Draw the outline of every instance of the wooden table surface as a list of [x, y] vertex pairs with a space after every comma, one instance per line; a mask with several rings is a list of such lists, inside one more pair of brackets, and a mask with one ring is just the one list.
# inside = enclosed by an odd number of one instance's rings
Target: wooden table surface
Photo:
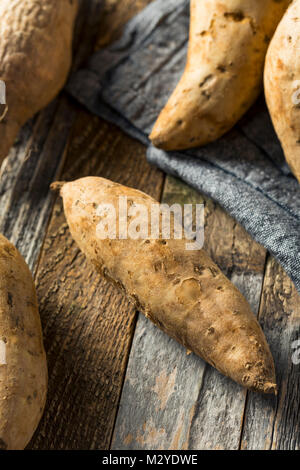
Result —
[[[292, 282], [274, 259], [216, 204], [178, 181], [166, 176], [146, 162], [144, 146], [124, 134], [117, 128], [86, 112], [63, 92], [52, 104], [24, 127], [16, 144], [2, 168], [0, 188], [0, 230], [19, 248], [35, 275], [49, 368], [49, 394], [44, 416], [29, 448], [38, 449], [300, 449], [300, 366], [292, 363], [292, 342], [300, 338], [300, 298]], [[247, 297], [265, 332], [275, 359], [279, 388], [278, 397], [266, 397], [245, 391], [169, 338], [138, 313], [117, 290], [99, 277], [72, 240], [63, 214], [61, 201], [48, 191], [53, 180], [69, 180], [88, 175], [98, 175], [144, 191], [157, 199], [169, 202], [205, 202], [206, 212], [205, 247], [220, 267]], [[97, 48], [105, 46], [120, 35], [124, 23], [151, 0], [105, 0], [102, 11], [102, 0], [91, 0], [82, 4], [75, 36], [74, 70]]]

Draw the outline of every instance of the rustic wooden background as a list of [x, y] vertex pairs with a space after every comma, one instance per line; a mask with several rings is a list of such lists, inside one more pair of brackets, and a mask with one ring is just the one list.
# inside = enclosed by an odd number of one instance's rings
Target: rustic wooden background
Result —
[[[300, 338], [300, 298], [291, 281], [274, 259], [216, 204], [179, 182], [148, 165], [145, 158], [145, 148], [113, 126], [91, 115], [62, 93], [52, 104], [24, 127], [16, 144], [2, 168], [0, 188], [0, 229], [21, 251], [35, 275], [49, 368], [49, 393], [44, 417], [29, 447], [37, 449], [299, 449], [300, 367], [292, 363], [292, 342]], [[263, 327], [275, 358], [279, 387], [278, 398], [266, 397], [247, 392], [174, 342], [138, 314], [122, 295], [98, 276], [72, 241], [64, 218], [61, 203], [49, 190], [50, 183], [56, 179], [70, 180], [87, 175], [99, 175], [142, 190], [160, 200], [176, 202], [206, 202], [206, 248], [212, 257], [249, 300]], [[121, 34], [124, 23], [152, 0], [83, 0], [76, 29], [74, 49], [74, 70], [97, 48], [107, 45]]]

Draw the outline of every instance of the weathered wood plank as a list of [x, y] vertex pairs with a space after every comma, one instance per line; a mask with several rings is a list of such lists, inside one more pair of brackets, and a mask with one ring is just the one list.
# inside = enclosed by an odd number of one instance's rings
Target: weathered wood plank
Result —
[[[30, 447], [37, 449], [65, 449], [108, 448], [110, 441], [135, 321], [136, 312], [122, 296], [98, 277], [80, 254], [67, 231], [60, 201], [57, 201], [49, 227], [37, 274], [38, 295], [45, 338], [50, 380], [47, 406], [44, 417]], [[77, 119], [71, 135], [63, 179], [72, 179], [92, 174], [97, 174], [139, 187], [159, 198], [163, 181], [162, 173], [146, 165], [145, 150], [141, 145], [126, 137], [117, 129], [83, 111], [77, 112]], [[115, 31], [113, 26], [125, 20], [124, 12], [134, 4], [135, 0], [127, 0], [121, 3], [109, 19], [111, 34]], [[83, 53], [77, 53], [78, 64]], [[114, 2], [107, 0], [106, 7]], [[90, 11], [88, 18], [94, 15]], [[108, 33], [105, 41], [109, 41]]]
[[292, 359], [295, 351], [292, 346], [294, 341], [300, 340], [300, 297], [290, 279], [276, 261], [269, 257], [264, 282], [262, 300], [260, 310], [260, 319], [272, 350], [275, 361], [279, 391], [277, 399], [255, 395], [250, 392], [245, 415], [243, 436], [241, 443], [241, 449], [266, 449], [299, 450], [300, 446], [299, 404], [300, 382], [300, 364], [294, 364]]
[[12, 150], [8, 159], [4, 162], [0, 184], [1, 202], [0, 231], [15, 244], [25, 258], [33, 272], [36, 266], [51, 211], [53, 204], [53, 197], [49, 191], [49, 185], [59, 174], [64, 151], [70, 129], [70, 122], [71, 112], [69, 103], [65, 98], [54, 102], [35, 119], [23, 129], [18, 143]]
[[[183, 348], [156, 328], [140, 315], [138, 322], [131, 352], [112, 444], [113, 449], [221, 449], [238, 449], [239, 446], [246, 395], [244, 390], [193, 355], [188, 356]], [[254, 313], [258, 311], [266, 254], [264, 249], [257, 244], [218, 206], [206, 198], [206, 213], [205, 248], [228, 276], [243, 292], [251, 303]], [[199, 203], [203, 201], [201, 195], [185, 185], [168, 176], [163, 195], [163, 202], [171, 203]]]
[[154, 326], [144, 317], [140, 315], [132, 349], [132, 353], [121, 400], [112, 448], [117, 450], [124, 449], [187, 449], [189, 445], [190, 429], [193, 418], [199, 391], [202, 385], [205, 366], [201, 360], [193, 355], [188, 356], [186, 350]]
[[[53, 200], [47, 190], [49, 182], [60, 175], [64, 151], [71, 126], [73, 130], [62, 178], [71, 179], [90, 174], [100, 175], [137, 187], [159, 198], [163, 182], [162, 174], [146, 165], [143, 146], [124, 136], [117, 129], [78, 109], [62, 97], [25, 126], [17, 144], [3, 167], [0, 188], [1, 204], [0, 229], [15, 242], [34, 270], [43, 241], [44, 246], [37, 273], [38, 291], [50, 372], [49, 393], [46, 413], [30, 447], [37, 449], [63, 449], [108, 448], [110, 442], [135, 324], [135, 312], [123, 297], [97, 276], [73, 243], [67, 229], [60, 202], [56, 202], [45, 241], [45, 233], [51, 212]], [[183, 348], [159, 331], [142, 317], [138, 321], [127, 377], [122, 398], [113, 448], [238, 448], [245, 401], [244, 392], [193, 355], [187, 356]], [[272, 346], [281, 385], [278, 406], [274, 400], [250, 394], [244, 420], [242, 448], [299, 448], [298, 406], [299, 384], [297, 367], [291, 363], [291, 341], [299, 338], [299, 297], [289, 280], [276, 263], [269, 261], [267, 270], [260, 316]], [[246, 295], [256, 312], [258, 308], [265, 254], [219, 207], [207, 200], [206, 248], [221, 267]], [[119, 34], [123, 23], [150, 0], [106, 0], [98, 45], [104, 45]], [[75, 67], [82, 62], [94, 43], [86, 39], [97, 32], [97, 27], [90, 25], [88, 21], [97, 19], [101, 0], [82, 3], [93, 14], [83, 15], [78, 29], [88, 37], [77, 41]], [[191, 202], [192, 197], [202, 200], [199, 195], [192, 196], [189, 189], [168, 179], [164, 200]], [[29, 148], [29, 159], [24, 161]], [[126, 387], [129, 399], [125, 401]]]
[[[54, 196], [50, 194], [49, 186], [52, 181], [59, 178], [64, 161], [65, 150], [71, 129], [80, 108], [62, 95], [24, 127], [21, 132], [18, 141], [3, 165], [1, 171], [0, 193], [1, 197], [0, 230], [14, 242], [26, 259], [34, 273], [39, 259], [54, 201]], [[96, 34], [99, 38], [98, 24], [101, 19], [99, 13], [103, 0], [94, 0], [87, 2], [81, 1], [81, 8], [76, 27], [74, 46], [75, 53], [73, 70], [92, 52]], [[58, 317], [62, 324], [55, 337], [55, 321], [46, 332], [45, 341], [48, 345], [47, 333], [56, 341], [53, 354], [48, 357], [51, 371], [51, 359], [57, 354], [62, 362], [63, 349], [66, 341], [71, 343], [73, 348], [77, 347], [72, 341], [72, 331], [68, 339], [61, 333], [66, 331], [64, 327], [63, 317]], [[45, 309], [50, 318], [52, 311], [52, 301], [55, 305], [55, 296], [50, 296], [51, 289], [55, 290], [55, 284], [42, 285], [45, 294], [41, 303], [41, 309], [46, 305]], [[60, 385], [70, 381], [70, 377], [61, 370], [56, 382], [52, 382], [50, 377], [50, 393]], [[117, 132], [114, 128], [112, 133], [113, 137], [109, 138], [109, 128], [105, 127], [106, 134], [102, 139], [102, 144], [114, 147]], [[83, 113], [84, 117], [82, 122], [76, 129], [76, 134], [80, 134], [84, 125], [84, 120], [93, 122], [96, 130], [101, 125], [97, 119], [97, 125], [89, 115]], [[108, 373], [97, 378], [107, 385], [106, 400], [110, 400], [109, 392], [110, 386]], [[86, 385], [76, 381], [76, 371], [74, 371], [72, 386], [79, 388]], [[55, 424], [64, 433], [63, 429], [65, 422], [55, 418]], [[77, 282], [77, 273], [70, 268], [69, 277], [73, 276], [73, 283]], [[73, 443], [74, 448], [84, 446], [86, 442], [77, 443], [74, 436]], [[69, 400], [66, 409], [65, 421], [67, 421], [67, 409], [77, 400]], [[63, 253], [65, 248], [54, 245], [59, 259], [58, 252]], [[72, 428], [68, 427], [68, 442], [72, 441]], [[43, 429], [37, 439], [39, 443], [43, 441]], [[65, 448], [63, 438], [57, 447]], [[81, 427], [81, 421], [77, 420], [76, 429]], [[55, 395], [51, 404], [56, 409]], [[83, 137], [80, 142], [87, 147]], [[112, 358], [119, 353], [112, 351]], [[46, 262], [47, 250], [43, 262], [49, 266]], [[69, 166], [72, 166], [72, 157], [69, 161]], [[75, 297], [79, 293], [74, 289]], [[74, 334], [75, 342], [79, 338]], [[80, 165], [73, 165], [80, 170]], [[81, 323], [80, 329], [85, 330]], [[94, 137], [97, 143], [96, 131]], [[88, 330], [87, 337], [92, 332]], [[93, 344], [93, 338], [91, 340], [91, 349]], [[57, 417], [60, 414], [56, 408]], [[150, 184], [154, 181], [150, 177]], [[48, 435], [47, 428], [44, 435]], [[126, 326], [126, 317], [123, 321]], [[91, 448], [93, 443], [89, 440]], [[122, 340], [122, 331], [120, 336]], [[135, 166], [140, 169], [139, 165]]]
[[[119, 292], [100, 278], [95, 272], [93, 266], [87, 263], [72, 239], [67, 227], [60, 202], [58, 198], [49, 226], [37, 274], [37, 288], [49, 368], [49, 393], [45, 414], [31, 446], [36, 449], [108, 449], [110, 442], [136, 319], [136, 311]], [[124, 135], [117, 129], [83, 111], [78, 116], [70, 138], [65, 167], [62, 178], [67, 180], [90, 175], [100, 175], [142, 189], [156, 197], [160, 197], [163, 181], [162, 173], [148, 165], [145, 158], [145, 147]]]

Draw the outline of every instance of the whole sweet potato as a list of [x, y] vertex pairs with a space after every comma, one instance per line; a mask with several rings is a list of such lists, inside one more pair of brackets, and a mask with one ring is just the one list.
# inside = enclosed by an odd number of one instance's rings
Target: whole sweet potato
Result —
[[253, 103], [262, 89], [264, 61], [268, 45], [277, 25], [291, 0], [191, 0], [190, 38], [186, 68], [178, 85], [159, 117], [150, 136], [154, 145], [165, 150], [179, 150], [204, 145], [217, 139], [230, 130]]
[[78, 5], [77, 0], [0, 0], [0, 80], [5, 81], [7, 93], [7, 112], [0, 123], [0, 164], [7, 155], [10, 148], [13, 144], [21, 126], [37, 112], [46, 106], [58, 93], [65, 83], [70, 67], [71, 62], [73, 27]]
[[295, 0], [289, 8], [280, 23], [272, 40], [267, 54], [264, 79], [265, 79], [265, 92], [267, 103], [274, 126], [283, 148], [286, 159], [298, 181], [300, 182], [300, 60], [299, 56], [300, 42], [300, 0]]
[[43, 413], [46, 398], [47, 386], [47, 364], [43, 344], [41, 327], [35, 290], [31, 274], [24, 260], [16, 248], [4, 237], [0, 234], [0, 450], [23, 450], [31, 439]]
[[115, 237], [107, 238], [99, 235], [99, 224], [103, 222], [102, 207], [113, 207], [119, 219], [119, 196], [127, 197], [129, 207], [145, 206], [150, 215], [152, 207], [159, 204], [150, 197], [139, 191], [96, 177], [87, 177], [74, 182], [61, 184], [61, 195], [63, 199], [65, 214], [73, 237], [82, 251], [104, 277], [122, 289], [138, 308], [142, 312], [160, 328], [187, 348], [193, 351], [223, 373], [247, 388], [266, 393], [275, 393], [276, 383], [273, 360], [264, 335], [245, 298], [229, 281], [203, 250], [186, 250], [186, 239], [167, 239], [148, 237], [139, 239]]

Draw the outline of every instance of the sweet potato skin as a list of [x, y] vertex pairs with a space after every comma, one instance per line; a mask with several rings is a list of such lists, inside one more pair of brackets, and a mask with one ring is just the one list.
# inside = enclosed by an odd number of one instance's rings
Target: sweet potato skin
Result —
[[35, 290], [31, 274], [24, 260], [15, 247], [4, 237], [0, 234], [0, 336], [1, 346], [5, 345], [6, 359], [1, 358], [0, 369], [0, 450], [22, 450], [30, 441], [42, 415], [46, 399], [47, 383], [47, 369], [46, 358], [42, 338], [42, 334]]
[[295, 0], [289, 8], [281, 21], [271, 42], [266, 59], [264, 78], [266, 100], [273, 123], [275, 129], [280, 140], [288, 163], [296, 178], [300, 181], [300, 99], [300, 60], [298, 52], [300, 48], [300, 26], [299, 22], [300, 14], [300, 1]]
[[242, 295], [230, 282], [204, 251], [186, 251], [185, 240], [144, 239], [140, 240], [124, 239], [100, 239], [97, 233], [97, 226], [101, 219], [97, 213], [97, 207], [103, 203], [113, 204], [118, 215], [118, 196], [127, 196], [129, 204], [145, 204], [150, 212], [151, 204], [159, 204], [149, 196], [136, 190], [122, 186], [101, 178], [88, 177], [63, 185], [61, 189], [65, 213], [72, 235], [79, 247], [102, 275], [120, 288], [135, 304], [137, 308], [141, 311], [160, 328], [187, 348], [193, 351], [226, 375], [245, 387], [270, 394], [276, 392], [276, 383], [273, 359], [263, 333], [248, 304]]
[[0, 5], [0, 79], [6, 82], [8, 112], [0, 124], [0, 165], [6, 156], [16, 137], [21, 126], [37, 112], [43, 108], [56, 96], [63, 86], [67, 78], [71, 62], [73, 27], [78, 7], [78, 0], [1, 0]]
[[291, 0], [201, 0], [191, 0], [191, 15], [190, 36], [187, 63], [184, 73], [179, 83], [159, 117], [150, 136], [154, 145], [165, 150], [178, 150], [204, 145], [217, 139], [230, 130], [254, 102], [262, 89], [264, 60], [268, 45], [277, 25]]

